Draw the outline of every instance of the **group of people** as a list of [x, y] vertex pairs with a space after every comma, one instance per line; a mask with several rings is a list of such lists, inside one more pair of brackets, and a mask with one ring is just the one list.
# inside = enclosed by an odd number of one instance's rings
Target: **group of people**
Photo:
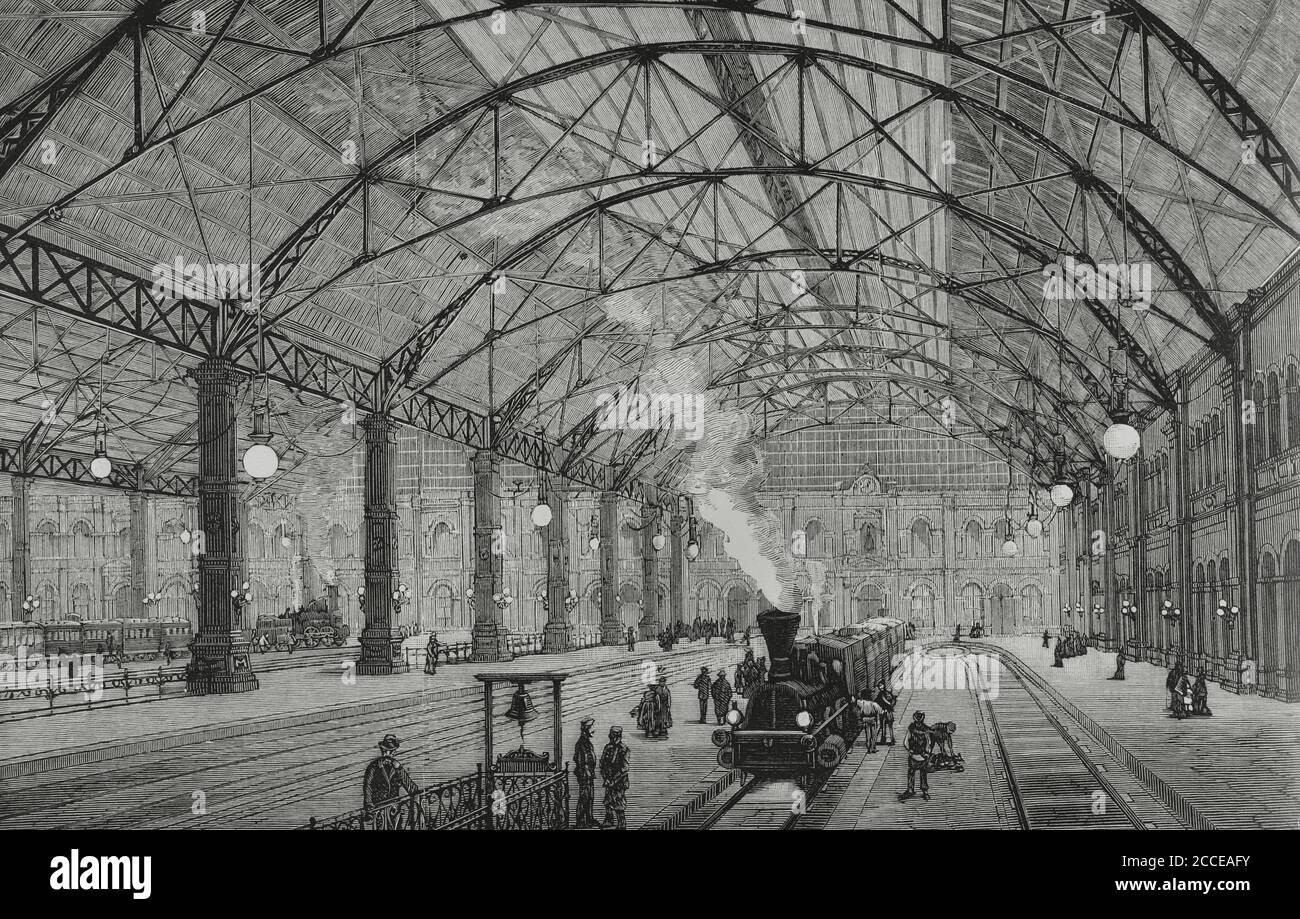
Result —
[[[1087, 643], [1081, 634], [1067, 626], [1058, 637], [1054, 650], [1054, 660], [1053, 667], [1064, 667], [1063, 660], [1070, 657], [1086, 655], [1088, 650]], [[1047, 647], [1048, 633], [1044, 631], [1044, 647]]]
[[630, 713], [636, 720], [637, 727], [644, 731], [646, 738], [668, 737], [668, 728], [673, 726], [671, 695], [665, 675], [660, 674], [655, 683], [647, 685], [638, 704]]
[[767, 668], [766, 657], [755, 659], [752, 649], [747, 649], [743, 661], [736, 665], [734, 673], [734, 684], [735, 692], [742, 694], [750, 687], [766, 680]]
[[[978, 639], [983, 637], [985, 632], [983, 621], [976, 621], [970, 626], [968, 638], [973, 639]], [[958, 622], [955, 629], [954, 638], [954, 642], [960, 642], [962, 637], [962, 624]], [[909, 638], [914, 637], [914, 626], [910, 631]]]
[[708, 666], [702, 666], [693, 683], [697, 696], [701, 724], [708, 723], [708, 703], [712, 699], [716, 724], [723, 725], [727, 713], [733, 706], [733, 695], [737, 691], [727, 679], [724, 669], [719, 669], [715, 678], [710, 679]]
[[1167, 708], [1171, 711], [1171, 717], [1181, 720], [1193, 716], [1212, 716], [1212, 712], [1208, 706], [1208, 694], [1207, 677], [1204, 670], [1200, 670], [1196, 678], [1192, 681], [1181, 658], [1175, 662], [1166, 679], [1166, 687], [1169, 697]]
[[928, 774], [940, 770], [964, 771], [963, 756], [953, 750], [952, 736], [956, 731], [956, 723], [939, 721], [932, 725], [926, 723], [926, 714], [920, 711], [914, 713], [905, 738], [905, 748], [908, 755], [906, 788], [899, 796], [900, 802], [916, 795], [916, 775], [920, 775], [920, 789], [923, 800], [929, 800]]
[[[676, 621], [661, 629], [655, 637], [656, 642], [663, 651], [670, 651], [677, 644], [683, 641], [697, 641], [701, 639], [708, 645], [714, 637], [722, 637], [728, 642], [732, 642], [736, 629], [734, 619], [730, 617], [719, 619], [703, 619], [697, 616], [693, 623], [688, 624], [683, 621]], [[630, 625], [626, 630], [625, 637], [627, 649], [631, 652], [635, 652], [638, 639], [637, 629]], [[750, 629], [746, 627], [744, 640], [748, 643]]]
[[[626, 829], [627, 792], [630, 786], [630, 748], [622, 741], [623, 733], [621, 726], [611, 726], [607, 742], [598, 761], [591, 738], [596, 720], [587, 716], [580, 724], [580, 734], [574, 749], [574, 773], [579, 789], [575, 823], [577, 829]], [[598, 771], [604, 786], [604, 822], [598, 824], [594, 815], [595, 783]]]

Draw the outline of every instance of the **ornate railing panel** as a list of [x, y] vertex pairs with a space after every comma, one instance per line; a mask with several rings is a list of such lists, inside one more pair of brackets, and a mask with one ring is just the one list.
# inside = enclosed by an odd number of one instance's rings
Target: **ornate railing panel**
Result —
[[483, 773], [481, 765], [475, 773], [435, 785], [368, 810], [361, 809], [319, 821], [314, 816], [306, 828], [313, 830], [433, 830], [446, 828], [451, 824], [484, 809]]

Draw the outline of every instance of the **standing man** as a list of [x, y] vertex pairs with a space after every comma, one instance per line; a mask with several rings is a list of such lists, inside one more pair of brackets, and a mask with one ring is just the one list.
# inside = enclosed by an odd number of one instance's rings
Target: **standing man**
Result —
[[414, 793], [420, 790], [403, 766], [395, 760], [395, 752], [401, 745], [396, 735], [388, 734], [378, 744], [380, 753], [366, 768], [363, 780], [363, 806], [366, 812], [366, 819], [372, 819], [374, 809], [395, 799], [403, 792]]
[[605, 817], [602, 828], [626, 830], [626, 797], [630, 784], [630, 750], [622, 741], [623, 732], [621, 726], [612, 726], [609, 733], [609, 741], [603, 750], [599, 765], [604, 785], [604, 801]]
[[580, 735], [574, 747], [574, 773], [579, 786], [577, 813], [575, 826], [580, 829], [589, 828], [600, 828], [594, 817], [594, 791], [597, 762], [591, 737], [591, 732], [595, 723], [594, 719], [587, 717], [582, 720], [580, 726]]
[[726, 678], [724, 669], [719, 669], [716, 678], [711, 687], [711, 692], [717, 724], [721, 726], [724, 722], [726, 713], [729, 709], [733, 690]]
[[432, 631], [430, 635], [426, 648], [426, 661], [424, 672], [429, 675], [436, 675], [439, 654], [441, 650], [436, 631]]
[[1049, 648], [1049, 640], [1050, 636], [1048, 630], [1045, 628], [1042, 637], [1042, 648]]
[[636, 635], [634, 628], [628, 627], [626, 634], [626, 639], [628, 651], [633, 652], [635, 651]]
[[882, 710], [880, 717], [880, 729], [879, 742], [883, 745], [895, 745], [894, 718], [894, 713], [898, 697], [891, 691], [887, 682], [882, 679], [878, 685], [878, 692], [874, 701]]
[[709, 670], [708, 666], [702, 666], [700, 672], [695, 679], [693, 685], [697, 692], [701, 724], [707, 723], [707, 715], [710, 696], [711, 681], [709, 675]]
[[862, 720], [863, 730], [866, 739], [867, 753], [876, 753], [878, 736], [880, 729], [880, 720], [883, 713], [882, 707], [874, 701], [868, 698], [857, 700], [859, 712]]
[[669, 728], [673, 727], [671, 693], [667, 683], [667, 676], [660, 673], [655, 690], [658, 703], [656, 709], [656, 725], [658, 736], [667, 737]]
[[927, 770], [931, 732], [925, 722], [925, 713], [919, 711], [914, 714], [905, 739], [905, 745], [908, 755], [907, 789], [899, 796], [899, 801], [915, 796], [915, 776], [919, 771], [922, 796], [924, 800], [929, 800]]

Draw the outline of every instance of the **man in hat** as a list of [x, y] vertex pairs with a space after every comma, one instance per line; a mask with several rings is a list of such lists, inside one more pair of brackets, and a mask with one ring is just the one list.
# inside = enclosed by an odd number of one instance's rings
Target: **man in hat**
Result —
[[634, 628], [628, 627], [626, 634], [626, 643], [629, 652], [634, 652], [637, 638], [636, 632]]
[[899, 800], [904, 800], [915, 796], [915, 776], [919, 772], [921, 777], [920, 782], [923, 800], [929, 800], [927, 771], [931, 734], [929, 727], [925, 723], [925, 713], [919, 711], [914, 714], [905, 739], [905, 745], [908, 755], [907, 767], [908, 771], [906, 790], [899, 796]]
[[717, 725], [723, 725], [726, 713], [729, 709], [733, 690], [726, 678], [724, 669], [719, 669], [715, 681], [710, 685]]
[[701, 725], [707, 723], [708, 704], [710, 697], [711, 680], [708, 666], [702, 666], [692, 685], [697, 691]]
[[598, 828], [599, 824], [594, 817], [594, 791], [597, 762], [591, 737], [591, 733], [595, 723], [593, 718], [587, 717], [582, 720], [580, 726], [580, 735], [574, 747], [574, 772], [579, 788], [575, 828]]
[[438, 640], [437, 632], [433, 631], [430, 635], [426, 648], [426, 660], [424, 672], [429, 675], [436, 675], [438, 663], [438, 658], [441, 651], [441, 646]]
[[1046, 649], [1050, 647], [1050, 636], [1049, 631], [1045, 629], [1042, 636], [1042, 648]]
[[623, 732], [621, 726], [612, 726], [609, 733], [609, 741], [603, 750], [599, 765], [604, 785], [604, 802], [605, 816], [603, 828], [612, 829], [626, 829], [626, 797], [630, 782], [630, 750], [622, 741]]
[[667, 737], [669, 728], [673, 727], [671, 693], [667, 683], [667, 676], [661, 673], [658, 678], [657, 685], [655, 689], [658, 702], [656, 713], [656, 725], [658, 736]]
[[879, 744], [891, 746], [895, 744], [894, 721], [894, 714], [897, 702], [897, 697], [892, 691], [887, 681], [882, 679], [878, 684], [878, 691], [874, 700], [883, 711], [879, 717], [880, 725]]
[[368, 764], [363, 778], [363, 806], [369, 819], [374, 808], [386, 804], [399, 796], [404, 791], [412, 794], [420, 789], [403, 766], [395, 760], [395, 752], [401, 745], [396, 735], [388, 734], [377, 744], [381, 754]]

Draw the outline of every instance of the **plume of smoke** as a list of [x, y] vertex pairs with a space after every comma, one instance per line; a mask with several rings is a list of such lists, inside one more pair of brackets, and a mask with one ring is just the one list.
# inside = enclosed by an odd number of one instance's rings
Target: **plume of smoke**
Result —
[[688, 439], [685, 432], [675, 427], [667, 438], [667, 448], [684, 450], [688, 458], [677, 487], [694, 497], [698, 514], [726, 535], [725, 551], [753, 578], [769, 602], [781, 610], [796, 610], [804, 597], [781, 522], [761, 501], [760, 494], [766, 475], [761, 434], [750, 414], [730, 408], [722, 402], [719, 391], [710, 387], [708, 363], [698, 349], [672, 349], [676, 337], [698, 309], [701, 291], [697, 285], [686, 288], [666, 286], [647, 299], [634, 293], [613, 294], [601, 300], [606, 317], [628, 329], [649, 336], [636, 387], [647, 394], [679, 394], [694, 400], [703, 423], [703, 436], [698, 440]]

